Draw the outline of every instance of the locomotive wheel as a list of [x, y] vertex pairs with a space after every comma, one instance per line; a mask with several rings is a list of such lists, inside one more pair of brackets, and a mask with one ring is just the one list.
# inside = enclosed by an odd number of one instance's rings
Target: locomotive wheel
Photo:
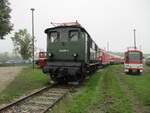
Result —
[[54, 75], [50, 75], [52, 74], [48, 75], [50, 76], [50, 80], [51, 78], [54, 82], [55, 80], [55, 79]]

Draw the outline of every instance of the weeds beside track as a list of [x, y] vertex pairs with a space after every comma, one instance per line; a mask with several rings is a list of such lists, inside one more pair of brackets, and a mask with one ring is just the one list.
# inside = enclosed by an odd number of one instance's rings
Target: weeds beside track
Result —
[[34, 91], [35, 90], [43, 87], [48, 85], [50, 80], [48, 76], [42, 73], [41, 69], [34, 69], [34, 70], [30, 67], [26, 67], [25, 69], [21, 71], [9, 85], [1, 92], [0, 93], [0, 104], [6, 104], [10, 103], [18, 98], [20, 98], [22, 96]]

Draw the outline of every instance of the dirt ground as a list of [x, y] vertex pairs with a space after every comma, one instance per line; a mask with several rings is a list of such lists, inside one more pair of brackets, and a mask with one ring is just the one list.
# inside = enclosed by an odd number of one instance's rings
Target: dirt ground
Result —
[[14, 80], [14, 79], [20, 71], [24, 68], [26, 67], [24, 66], [16, 66], [14, 67], [0, 67], [0, 91], [1, 93], [3, 89], [4, 90], [10, 82]]

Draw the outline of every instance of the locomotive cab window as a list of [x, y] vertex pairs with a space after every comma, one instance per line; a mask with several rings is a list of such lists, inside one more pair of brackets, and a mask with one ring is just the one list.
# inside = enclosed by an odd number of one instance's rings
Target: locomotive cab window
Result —
[[58, 42], [59, 41], [59, 37], [58, 32], [51, 32], [50, 31], [49, 38], [51, 42], [51, 43]]
[[69, 37], [70, 41], [77, 41], [79, 38], [79, 32], [77, 31], [70, 31], [69, 33]]
[[131, 52], [129, 53], [128, 54], [130, 63], [131, 62], [139, 62], [140, 60], [140, 53], [138, 52]]

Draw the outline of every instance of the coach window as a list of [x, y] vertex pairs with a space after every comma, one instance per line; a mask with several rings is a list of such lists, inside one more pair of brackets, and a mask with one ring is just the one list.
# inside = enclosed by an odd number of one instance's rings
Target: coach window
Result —
[[59, 37], [58, 32], [51, 32], [49, 37], [51, 42], [51, 43], [58, 42], [59, 41]]
[[69, 33], [69, 37], [70, 41], [77, 41], [79, 37], [79, 32], [77, 31], [70, 31]]

